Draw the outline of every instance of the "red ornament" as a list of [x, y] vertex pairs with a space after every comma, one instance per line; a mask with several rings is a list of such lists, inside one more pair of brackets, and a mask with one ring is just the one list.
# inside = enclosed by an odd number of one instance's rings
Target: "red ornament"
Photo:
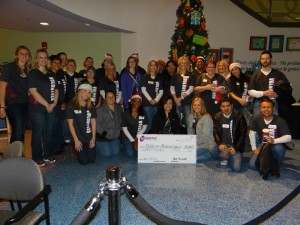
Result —
[[205, 22], [201, 22], [200, 26], [201, 28], [201, 30], [206, 30], [206, 26]]
[[185, 18], [181, 17], [179, 23], [179, 27], [184, 27], [184, 19]]
[[195, 63], [197, 59], [198, 58], [194, 55], [191, 56], [191, 60], [194, 64]]

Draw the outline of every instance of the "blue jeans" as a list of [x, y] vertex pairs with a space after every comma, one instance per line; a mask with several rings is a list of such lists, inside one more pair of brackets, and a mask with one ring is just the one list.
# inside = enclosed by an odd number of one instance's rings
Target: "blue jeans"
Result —
[[206, 148], [197, 148], [197, 161], [205, 161], [211, 158], [212, 157], [217, 157], [219, 153], [219, 152], [215, 150], [214, 145], [214, 143], [210, 145], [208, 149]]
[[146, 134], [151, 130], [152, 124], [152, 120], [154, 116], [157, 111], [157, 107], [155, 106], [144, 106], [144, 110], [146, 111], [148, 117], [148, 121], [147, 128], [145, 132]]
[[111, 141], [96, 141], [96, 150], [98, 154], [100, 154], [101, 157], [105, 158], [118, 155], [120, 152], [120, 141], [119, 139], [115, 139]]
[[[241, 153], [237, 151], [235, 155], [230, 155], [229, 158], [229, 163], [232, 170], [236, 172], [240, 172], [242, 164], [242, 153]], [[215, 145], [210, 146], [209, 150], [213, 155], [218, 157], [220, 161], [221, 160], [225, 160], [224, 159], [220, 157], [220, 151], [216, 143], [213, 144]]]
[[58, 106], [58, 108], [56, 108], [54, 114], [55, 112], [55, 118], [53, 130], [53, 152], [56, 152], [60, 150], [61, 149], [61, 145], [64, 141], [63, 136], [64, 123], [66, 123], [65, 111], [61, 110]]
[[189, 123], [190, 107], [192, 106], [188, 105], [183, 105], [179, 106], [176, 106], [176, 113], [178, 114], [179, 118], [181, 118], [181, 114], [182, 112], [184, 117], [185, 121], [184, 119], [185, 123], [187, 129], [189, 124]]
[[20, 141], [24, 142], [24, 135], [28, 118], [28, 104], [26, 103], [12, 104], [6, 103], [6, 112], [9, 122], [11, 126], [12, 130], [10, 141], [10, 143], [14, 142], [15, 141]]
[[55, 114], [53, 110], [50, 114], [46, 111], [41, 112], [37, 111], [30, 111], [29, 115], [30, 115], [32, 126], [32, 137], [31, 141], [32, 151], [32, 159], [36, 161], [38, 161], [44, 158], [47, 158], [53, 155], [53, 130], [55, 119]]
[[88, 163], [94, 163], [95, 161], [96, 156], [96, 152], [95, 147], [91, 148], [89, 147], [89, 143], [82, 143], [82, 149], [81, 151], [77, 151], [75, 150], [77, 154], [78, 160], [78, 162], [82, 165], [86, 165]]
[[137, 156], [137, 152], [134, 147], [133, 142], [129, 142], [131, 141], [124, 135], [122, 137], [122, 142], [123, 148], [127, 156], [132, 157]]
[[[261, 113], [260, 106], [260, 102], [262, 101], [258, 100], [255, 100], [254, 104], [253, 105], [253, 116], [255, 116]], [[276, 100], [274, 103], [275, 107], [274, 108], [274, 114], [277, 115], [278, 115], [278, 103]]]
[[[283, 161], [285, 156], [286, 148], [284, 145], [285, 144], [274, 144], [271, 146], [271, 150], [272, 154], [280, 167], [281, 164], [282, 162]], [[251, 159], [250, 157], [249, 164], [250, 168], [255, 169], [256, 169], [255, 164], [257, 157], [257, 156], [258, 155], [252, 154]]]

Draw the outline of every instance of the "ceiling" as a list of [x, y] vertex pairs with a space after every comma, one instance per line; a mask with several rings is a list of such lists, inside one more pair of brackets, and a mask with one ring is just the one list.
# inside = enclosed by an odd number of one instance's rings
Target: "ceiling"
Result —
[[[20, 31], [33, 32], [119, 32], [132, 33], [131, 31], [119, 29], [118, 28], [99, 23], [77, 15], [61, 8], [45, 0], [0, 0], [0, 28], [2, 28]], [[47, 26], [40, 25], [40, 22], [47, 22], [51, 25]]]
[[[0, 0], [0, 28], [22, 31], [33, 32], [117, 32], [134, 33], [131, 31], [125, 30], [99, 23], [94, 21], [77, 15], [59, 7], [45, 0]], [[300, 27], [300, 0], [230, 0], [241, 8], [268, 26], [287, 27]], [[48, 22], [50, 26], [41, 26], [39, 22]], [[270, 8], [270, 3], [272, 4]]]
[[272, 27], [300, 27], [300, 0], [230, 0], [234, 3], [254, 17], [266, 25]]

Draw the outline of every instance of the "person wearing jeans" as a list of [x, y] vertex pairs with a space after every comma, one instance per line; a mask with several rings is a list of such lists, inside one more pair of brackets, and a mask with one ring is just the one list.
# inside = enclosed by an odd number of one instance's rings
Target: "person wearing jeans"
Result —
[[[290, 142], [292, 138], [286, 121], [282, 118], [274, 114], [275, 110], [275, 103], [267, 97], [262, 99], [260, 105], [261, 113], [253, 118], [250, 124], [250, 129], [249, 136], [253, 154], [252, 155], [249, 162], [249, 166], [252, 168], [255, 168], [255, 162], [260, 151], [260, 147], [262, 142], [271, 143], [271, 151], [279, 167], [283, 160], [284, 160], [286, 149], [285, 143]], [[269, 135], [263, 135], [263, 130], [266, 129]]]
[[38, 166], [45, 166], [46, 163], [53, 163], [57, 160], [52, 156], [53, 130], [55, 115], [54, 109], [57, 104], [58, 100], [58, 93], [57, 84], [53, 73], [48, 71], [47, 64], [48, 66], [48, 55], [47, 51], [43, 49], [39, 49], [36, 53], [36, 69], [30, 70], [28, 77], [28, 83], [30, 96], [29, 105], [29, 114], [31, 119], [32, 127], [32, 138], [31, 142], [32, 146], [32, 159], [37, 162]]
[[221, 160], [221, 165], [227, 165], [229, 159], [233, 171], [238, 172], [241, 170], [242, 162], [242, 156], [244, 149], [245, 145], [245, 141], [247, 133], [247, 126], [246, 121], [243, 115], [233, 108], [233, 104], [231, 100], [227, 97], [223, 97], [220, 102], [220, 107], [221, 111], [215, 114], [214, 119], [214, 138], [216, 143], [213, 147], [208, 150], [213, 153], [218, 152]]
[[15, 53], [15, 58], [14, 62], [9, 63], [4, 66], [2, 74], [0, 77], [0, 118], [5, 118], [7, 115], [12, 131], [10, 139], [10, 143], [16, 141], [20, 141], [24, 142], [24, 135], [27, 122], [28, 118], [28, 82], [29, 62], [31, 58], [31, 54], [29, 49], [25, 46], [17, 46]]
[[96, 130], [97, 131], [96, 138], [96, 151], [103, 157], [109, 157], [117, 155], [120, 153], [120, 138], [121, 126], [122, 118], [121, 120], [122, 109], [120, 105], [116, 103], [116, 99], [115, 92], [112, 90], [106, 91], [105, 96], [105, 104], [101, 105], [99, 109], [97, 109]]

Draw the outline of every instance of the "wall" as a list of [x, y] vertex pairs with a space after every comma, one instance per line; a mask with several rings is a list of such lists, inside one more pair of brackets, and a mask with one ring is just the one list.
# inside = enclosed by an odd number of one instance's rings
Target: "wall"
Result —
[[[151, 57], [161, 58], [167, 60], [171, 41], [170, 39], [174, 31], [176, 22], [176, 10], [181, 2], [178, 0], [162, 0], [152, 1], [142, 0], [138, 1], [132, 0], [111, 0], [104, 3], [97, 0], [88, 0], [84, 1], [78, 0], [49, 0], [53, 3], [77, 14], [112, 26], [136, 32], [135, 34], [122, 34], [121, 41], [121, 64], [125, 65], [127, 56], [133, 52], [138, 52], [140, 56], [140, 63], [144, 68]], [[286, 37], [300, 37], [300, 28], [270, 28], [261, 23], [240, 9], [228, 0], [202, 0], [207, 23], [207, 28], [209, 31], [209, 42], [212, 48], [233, 48], [234, 52], [233, 59], [242, 62], [244, 68], [251, 67], [251, 63], [255, 62], [259, 59], [260, 51], [249, 51], [249, 44], [250, 36], [266, 36], [269, 40], [269, 35], [285, 35], [284, 47], [286, 43]], [[273, 53], [273, 67], [282, 69], [294, 87], [294, 95], [298, 100], [300, 97], [300, 89], [296, 88], [300, 83], [298, 78], [300, 74], [299, 67], [299, 52], [288, 52], [284, 50], [282, 53]], [[291, 65], [287, 66], [288, 63], [296, 63], [297, 65]]]
[[0, 63], [5, 62], [9, 62], [13, 59], [16, 46], [21, 45], [26, 45], [31, 51], [34, 58], [34, 52], [39, 48], [41, 48], [41, 42], [45, 40], [48, 44], [48, 53], [51, 55], [63, 51], [67, 53], [69, 58], [73, 58], [77, 63], [77, 69], [78, 71], [83, 68], [83, 62], [86, 56], [90, 56], [94, 58], [94, 65], [97, 69], [101, 65], [105, 53], [111, 53], [114, 57], [117, 68], [119, 69], [121, 60], [120, 58], [121, 44], [121, 33], [48, 33], [31, 33], [14, 31], [0, 28]]

